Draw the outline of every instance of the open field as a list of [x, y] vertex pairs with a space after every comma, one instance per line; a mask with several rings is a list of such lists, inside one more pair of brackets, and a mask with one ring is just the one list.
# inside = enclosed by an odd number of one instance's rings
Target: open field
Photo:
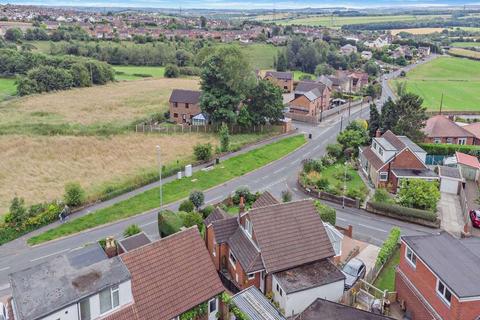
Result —
[[454, 56], [461, 57], [469, 58], [473, 59], [480, 60], [480, 52], [466, 49], [460, 48], [452, 48], [447, 52], [450, 54]]
[[149, 66], [112, 66], [116, 72], [115, 79], [118, 80], [136, 80], [146, 78], [164, 78], [165, 67]]
[[218, 139], [212, 135], [193, 134], [171, 135], [147, 135], [130, 133], [125, 135], [116, 135], [108, 138], [102, 137], [43, 136], [37, 137], [14, 135], [0, 136], [0, 204], [0, 213], [4, 214], [11, 200], [16, 195], [24, 197], [27, 203], [36, 203], [61, 198], [64, 186], [68, 182], [77, 181], [86, 189], [88, 194], [94, 194], [100, 191], [105, 182], [118, 182], [130, 179], [142, 174], [156, 170], [155, 149], [156, 144], [162, 146], [162, 156], [165, 164], [173, 164], [178, 160], [184, 162], [193, 160], [193, 146], [198, 143], [210, 142], [216, 146]]
[[0, 101], [1, 101], [8, 97], [12, 96], [16, 94], [16, 90], [15, 79], [13, 78], [0, 78]]
[[279, 48], [269, 44], [256, 43], [254, 44], [240, 45], [241, 50], [246, 56], [249, 61], [251, 66], [255, 69], [272, 69], [274, 66], [274, 60], [277, 56]]
[[[293, 151], [305, 143], [305, 139], [304, 135], [296, 135], [298, 136], [289, 137], [262, 147], [226, 160], [219, 165], [208, 171], [196, 171], [191, 178], [184, 178], [180, 180], [175, 180], [165, 184], [163, 188], [163, 199], [165, 204], [187, 197], [192, 190], [205, 190], [252, 171], [284, 156]], [[37, 244], [75, 233], [121, 219], [136, 215], [151, 209], [158, 207], [159, 199], [159, 188], [154, 188], [131, 198], [118, 203], [110, 207], [105, 208], [68, 222], [58, 227], [49, 230], [39, 235], [29, 239], [28, 243], [32, 245]]]
[[36, 125], [60, 125], [64, 124], [85, 126], [94, 125], [110, 125], [119, 127], [130, 124], [137, 119], [141, 119], [153, 113], [165, 112], [168, 108], [168, 100], [173, 88], [198, 89], [198, 81], [191, 79], [164, 79], [152, 79], [127, 82], [122, 82], [88, 88], [81, 88], [53, 93], [34, 95], [16, 99], [0, 104], [0, 133], [30, 133], [30, 129]]
[[394, 15], [372, 16], [344, 17], [320, 15], [312, 15], [314, 16], [309, 16], [277, 21], [277, 24], [286, 25], [306, 25], [315, 26], [336, 27], [340, 27], [344, 25], [385, 22], [408, 21], [427, 20], [442, 17], [451, 17], [448, 15], [422, 15], [418, 16], [412, 15]]
[[459, 111], [470, 110], [480, 111], [480, 97], [478, 93], [480, 90], [480, 62], [467, 59], [448, 57], [441, 57], [418, 67], [407, 73], [407, 78], [393, 81], [406, 82], [407, 90], [421, 96], [424, 100], [424, 105], [430, 110], [439, 110], [442, 94], [444, 95], [443, 100], [443, 110]]
[[390, 30], [392, 35], [396, 35], [402, 32], [405, 32], [417, 35], [429, 34], [437, 32], [441, 32], [446, 28], [411, 28], [407, 29], [396, 29]]
[[480, 47], [480, 41], [478, 42], [454, 42], [450, 44], [451, 47], [462, 48], [479, 47]]

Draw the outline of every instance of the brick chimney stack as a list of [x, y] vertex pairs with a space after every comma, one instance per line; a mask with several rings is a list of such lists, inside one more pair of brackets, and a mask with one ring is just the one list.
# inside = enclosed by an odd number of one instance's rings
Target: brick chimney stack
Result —
[[382, 133], [380, 129], [377, 129], [375, 135], [375, 137], [379, 138], [380, 136], [381, 138]]
[[117, 255], [117, 249], [116, 244], [114, 238], [110, 236], [106, 238], [106, 244], [105, 251], [108, 257], [111, 258]]
[[239, 208], [238, 219], [238, 223], [240, 223], [240, 218], [241, 214], [245, 212], [245, 208], [244, 197], [242, 196], [240, 197]]

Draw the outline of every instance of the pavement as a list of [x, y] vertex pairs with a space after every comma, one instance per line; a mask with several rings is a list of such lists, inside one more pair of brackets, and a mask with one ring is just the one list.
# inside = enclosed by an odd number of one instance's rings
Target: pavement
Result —
[[458, 195], [442, 192], [438, 206], [438, 213], [441, 220], [441, 229], [445, 230], [454, 236], [460, 238], [461, 234], [464, 229], [465, 221], [464, 223], [463, 213]]
[[[254, 192], [267, 190], [280, 199], [281, 191], [288, 190], [292, 192], [294, 200], [303, 199], [307, 197], [297, 187], [297, 177], [300, 170], [302, 160], [306, 158], [317, 158], [323, 156], [327, 145], [335, 141], [341, 125], [345, 128], [350, 121], [358, 118], [367, 119], [369, 114], [369, 107], [362, 106], [352, 109], [349, 118], [348, 110], [338, 115], [333, 116], [316, 126], [304, 123], [293, 123], [298, 132], [312, 136], [305, 145], [290, 154], [255, 171], [249, 173], [204, 192], [206, 204], [215, 204], [233, 192], [239, 187], [246, 186]], [[10, 288], [8, 284], [8, 274], [33, 266], [55, 256], [80, 248], [88, 244], [109, 236], [120, 238], [124, 229], [131, 224], [137, 224], [153, 239], [159, 238], [157, 224], [157, 208], [115, 223], [105, 225], [63, 238], [52, 241], [33, 247], [27, 245], [26, 240], [35, 234], [56, 226], [55, 224], [47, 226], [36, 232], [24, 236], [0, 247], [0, 297], [10, 293]], [[391, 228], [397, 226], [401, 228], [403, 235], [414, 235], [438, 232], [437, 230], [411, 224], [384, 217], [380, 217], [355, 208], [342, 208], [338, 205], [332, 204], [337, 209], [337, 224], [342, 227], [353, 226], [353, 238], [380, 246], [387, 237]], [[109, 206], [157, 186], [159, 183], [153, 183], [105, 202], [96, 204], [76, 213], [75, 217]], [[181, 200], [164, 206], [166, 209], [177, 210]], [[259, 146], [255, 145], [239, 152], [242, 153]], [[376, 104], [386, 100], [387, 96], [383, 95]], [[234, 153], [223, 158], [231, 157], [239, 153]], [[202, 165], [194, 169], [200, 171]], [[164, 179], [164, 183], [174, 178]]]

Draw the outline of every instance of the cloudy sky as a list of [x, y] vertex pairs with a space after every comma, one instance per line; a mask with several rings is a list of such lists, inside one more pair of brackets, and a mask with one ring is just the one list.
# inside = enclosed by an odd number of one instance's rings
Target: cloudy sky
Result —
[[159, 0], [61, 0], [0, 0], [0, 3], [27, 4], [46, 5], [94, 6], [103, 7], [143, 7], [166, 8], [196, 8], [219, 9], [256, 9], [263, 8], [270, 9], [274, 7], [278, 9], [287, 8], [296, 8], [313, 7], [317, 8], [346, 6], [347, 7], [356, 8], [386, 6], [416, 6], [418, 7], [425, 6], [459, 5], [468, 4], [479, 4], [479, 0], [470, 1], [468, 0], [373, 0], [362, 0], [358, 1], [346, 0], [328, 0], [324, 1], [302, 0], [277, 0], [273, 1], [263, 0], [248, 0], [244, 1], [240, 0], [179, 0], [175, 1]]

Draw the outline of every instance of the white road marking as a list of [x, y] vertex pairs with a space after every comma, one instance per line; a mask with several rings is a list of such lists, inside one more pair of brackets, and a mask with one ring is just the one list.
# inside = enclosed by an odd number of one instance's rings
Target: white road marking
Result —
[[358, 225], [363, 227], [378, 231], [386, 233], [388, 233], [388, 231], [386, 230], [374, 227], [359, 223]]
[[0, 268], [0, 272], [3, 271], [7, 270], [11, 267], [8, 266], [6, 267]]
[[38, 258], [33, 259], [29, 260], [32, 262], [46, 258], [57, 255], [60, 255], [58, 254], [71, 250], [69, 249], [65, 249], [48, 255], [42, 256]]
[[[273, 174], [277, 174], [285, 170], [283, 169], [285, 168], [281, 168], [273, 172]], [[267, 175], [266, 177], [268, 177]]]
[[155, 221], [150, 221], [152, 222], [145, 223], [139, 226], [139, 227], [143, 227], [153, 224], [157, 223], [156, 219]]
[[3, 290], [10, 288], [10, 284], [7, 283], [7, 284], [0, 285], [0, 291]]
[[222, 196], [218, 196], [218, 197], [213, 198], [206, 202], [207, 203], [209, 203], [222, 199], [220, 198], [224, 198]]
[[344, 221], [345, 222], [349, 220], [343, 218], [337, 217], [336, 219], [340, 221]]

